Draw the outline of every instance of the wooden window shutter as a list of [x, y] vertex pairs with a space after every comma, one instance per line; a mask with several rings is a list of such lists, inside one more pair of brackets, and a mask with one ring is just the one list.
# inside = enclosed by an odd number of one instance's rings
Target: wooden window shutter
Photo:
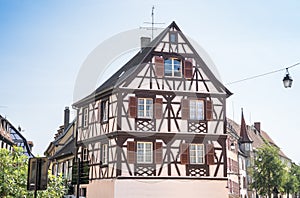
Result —
[[181, 104], [181, 109], [182, 119], [186, 119], [185, 120], [189, 119], [189, 100], [187, 99], [182, 99]]
[[191, 79], [193, 75], [193, 66], [191, 61], [187, 60], [185, 60], [184, 63], [184, 77], [188, 79]]
[[156, 142], [155, 145], [155, 163], [157, 164], [161, 164], [163, 160], [163, 153], [162, 142]]
[[98, 121], [101, 121], [102, 115], [101, 106], [101, 102], [99, 102], [98, 107]]
[[162, 119], [163, 103], [163, 99], [161, 98], [156, 98], [155, 101], [155, 118], [158, 119]]
[[137, 98], [135, 97], [129, 97], [129, 107], [128, 111], [129, 113], [129, 117], [134, 118], [138, 117], [137, 116]]
[[164, 75], [164, 59], [160, 57], [156, 56], [155, 57], [155, 66], [156, 76], [159, 77], [163, 77]]
[[189, 162], [189, 144], [186, 143], [182, 143], [180, 146], [180, 158], [181, 164], [188, 164]]
[[127, 144], [127, 159], [128, 163], [135, 163], [136, 157], [135, 146], [135, 142], [133, 141], [128, 141]]
[[213, 104], [211, 100], [207, 100], [206, 103], [206, 120], [212, 120], [213, 118]]
[[213, 144], [207, 144], [206, 147], [206, 163], [209, 165], [214, 165], [214, 153], [215, 153]]

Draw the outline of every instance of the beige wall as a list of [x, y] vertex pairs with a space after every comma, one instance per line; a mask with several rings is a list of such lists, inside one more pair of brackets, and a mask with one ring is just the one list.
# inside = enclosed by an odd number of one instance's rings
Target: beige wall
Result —
[[199, 180], [179, 179], [181, 180], [173, 179], [120, 179], [114, 180], [106, 179], [108, 180], [94, 181], [88, 185], [87, 194], [87, 198], [98, 198], [96, 197], [112, 198], [173, 198], [224, 198], [228, 196], [228, 189], [226, 188], [227, 180]]
[[115, 194], [115, 198], [141, 198], [145, 197], [164, 198], [183, 198], [181, 197], [188, 198], [223, 198], [227, 196], [226, 180], [222, 181], [212, 180], [177, 180], [173, 179], [167, 180], [151, 180], [147, 179], [145, 180], [139, 179], [141, 180], [116, 180]]
[[114, 197], [115, 179], [104, 179], [102, 180], [95, 180], [91, 181], [88, 185], [83, 185], [80, 187], [86, 187], [87, 189], [87, 198], [114, 198]]

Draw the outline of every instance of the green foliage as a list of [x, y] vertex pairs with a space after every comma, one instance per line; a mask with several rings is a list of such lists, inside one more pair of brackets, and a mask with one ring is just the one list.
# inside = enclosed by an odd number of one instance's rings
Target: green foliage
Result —
[[251, 185], [252, 188], [255, 188], [260, 195], [271, 197], [272, 192], [275, 187], [277, 187], [281, 192], [283, 189], [283, 184], [286, 172], [286, 167], [282, 162], [280, 159], [279, 154], [279, 149], [273, 146], [265, 144], [264, 146], [258, 149], [256, 154], [256, 158], [254, 161], [254, 165], [251, 170], [251, 175], [253, 179], [253, 181]]
[[[33, 197], [33, 191], [27, 191], [27, 182], [28, 158], [23, 153], [23, 148], [14, 147], [13, 151], [8, 151], [10, 150], [0, 148], [0, 198], [14, 198]], [[48, 178], [49, 178], [48, 185], [48, 189], [45, 191], [38, 191], [38, 197], [44, 197], [59, 198], [63, 196], [66, 191], [65, 181], [61, 175], [56, 177], [49, 173]]]
[[13, 151], [10, 151], [6, 149], [0, 149], [0, 197], [22, 197], [27, 194], [27, 188], [26, 190], [27, 180], [27, 161], [28, 163], [27, 157], [23, 154], [23, 150], [24, 149], [15, 147]]
[[300, 166], [296, 165], [297, 164], [292, 164], [291, 168], [287, 171], [284, 184], [284, 191], [288, 194], [294, 194], [300, 191]]
[[48, 185], [47, 190], [43, 191], [39, 191], [38, 193], [38, 197], [45, 198], [61, 198], [66, 193], [67, 189], [65, 184], [65, 180], [63, 179], [62, 175], [56, 176], [52, 175], [50, 171], [48, 173]]

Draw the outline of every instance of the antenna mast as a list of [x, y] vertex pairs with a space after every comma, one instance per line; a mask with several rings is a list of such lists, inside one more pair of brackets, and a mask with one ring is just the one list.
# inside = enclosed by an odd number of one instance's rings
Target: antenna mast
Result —
[[155, 8], [153, 4], [152, 9], [152, 16], [151, 14], [152, 20], [152, 39], [153, 41], [153, 37], [154, 25], [154, 8]]
[[[143, 22], [146, 24], [151, 24], [151, 39], [153, 40], [154, 36], [154, 29], [158, 29], [159, 28], [155, 27], [155, 25], [160, 24], [165, 24], [163, 23], [155, 23], [154, 14], [154, 10], [155, 8], [153, 4], [152, 8], [151, 17], [151, 22]], [[146, 27], [139, 27], [142, 28], [149, 30], [150, 28]]]

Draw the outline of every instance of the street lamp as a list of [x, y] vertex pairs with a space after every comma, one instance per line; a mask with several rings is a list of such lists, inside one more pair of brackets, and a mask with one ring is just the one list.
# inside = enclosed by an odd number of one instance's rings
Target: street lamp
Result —
[[283, 83], [285, 88], [291, 88], [293, 80], [290, 76], [288, 70], [288, 68], [286, 68], [286, 75], [283, 79]]

